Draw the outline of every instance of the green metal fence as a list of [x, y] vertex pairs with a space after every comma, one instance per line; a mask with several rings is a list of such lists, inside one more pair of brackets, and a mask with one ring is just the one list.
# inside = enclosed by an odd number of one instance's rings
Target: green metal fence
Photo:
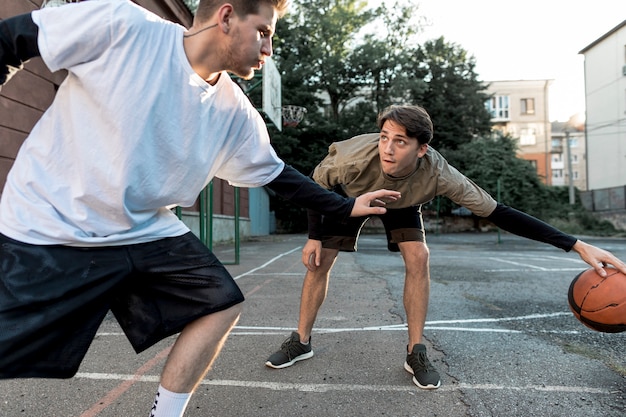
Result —
[[[211, 181], [208, 186], [203, 189], [199, 196], [199, 238], [209, 249], [213, 250], [213, 182]], [[238, 265], [240, 261], [240, 189], [236, 186], [234, 189], [234, 259], [229, 261], [220, 261], [226, 265]], [[178, 218], [182, 220], [182, 208], [177, 206], [175, 212]]]

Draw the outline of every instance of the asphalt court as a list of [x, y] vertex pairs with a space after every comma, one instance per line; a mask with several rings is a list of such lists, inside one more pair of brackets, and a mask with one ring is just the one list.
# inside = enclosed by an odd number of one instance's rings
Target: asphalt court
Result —
[[[383, 235], [362, 235], [357, 254], [341, 254], [332, 274], [328, 297], [318, 316], [313, 336], [314, 357], [282, 370], [265, 368], [264, 362], [296, 326], [299, 298], [304, 269], [299, 258], [305, 235], [275, 235], [241, 243], [240, 264], [227, 266], [247, 297], [244, 312], [212, 369], [190, 402], [186, 416], [445, 416], [624, 416], [626, 408], [626, 334], [602, 334], [583, 327], [568, 310], [566, 296], [570, 280], [587, 266], [576, 255], [510, 235], [478, 234], [427, 235], [431, 256], [431, 299], [424, 339], [431, 359], [443, 377], [441, 389], [423, 392], [412, 384], [410, 375], [402, 369], [406, 339], [406, 322], [402, 304], [403, 266], [400, 256], [387, 251]], [[112, 317], [106, 317], [76, 377], [68, 380], [33, 379], [0, 381], [0, 416], [147, 416], [173, 336], [136, 356]], [[626, 239], [584, 239], [611, 251], [626, 260]], [[227, 262], [234, 259], [234, 248], [227, 245], [214, 248], [219, 258]]]

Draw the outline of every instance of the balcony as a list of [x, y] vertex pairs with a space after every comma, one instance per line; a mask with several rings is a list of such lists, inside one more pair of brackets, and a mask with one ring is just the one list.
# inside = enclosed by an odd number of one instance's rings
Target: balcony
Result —
[[555, 154], [562, 154], [563, 152], [563, 146], [561, 145], [552, 145], [551, 150], [550, 148], [550, 153]]

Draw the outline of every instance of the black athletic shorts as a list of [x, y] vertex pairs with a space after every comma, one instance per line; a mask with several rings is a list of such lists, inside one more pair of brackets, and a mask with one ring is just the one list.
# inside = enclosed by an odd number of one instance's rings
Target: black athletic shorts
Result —
[[[381, 220], [385, 229], [388, 243], [388, 250], [394, 252], [399, 252], [398, 242], [412, 241], [425, 242], [425, 234], [420, 206], [411, 206], [411, 207], [399, 209], [387, 209], [386, 213], [378, 216]], [[353, 252], [357, 250], [357, 242], [361, 229], [370, 217], [351, 217], [344, 221], [339, 221], [333, 218], [327, 216], [323, 216], [322, 221], [322, 248], [336, 249], [346, 252]]]
[[111, 309], [137, 354], [157, 342], [182, 330], [186, 324], [202, 316], [228, 308], [243, 301], [244, 297], [231, 275], [208, 248], [190, 232], [182, 236], [134, 245], [84, 248], [55, 245], [49, 246], [31, 245], [18, 242], [0, 234], [0, 378], [36, 377], [57, 378], [69, 378], [75, 374], [107, 312]]

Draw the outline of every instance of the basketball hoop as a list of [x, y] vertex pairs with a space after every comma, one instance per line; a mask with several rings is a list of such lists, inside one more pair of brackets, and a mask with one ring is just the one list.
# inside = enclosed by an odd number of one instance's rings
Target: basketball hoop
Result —
[[296, 127], [302, 120], [307, 110], [305, 107], [292, 105], [287, 105], [282, 107], [282, 118], [283, 126]]

